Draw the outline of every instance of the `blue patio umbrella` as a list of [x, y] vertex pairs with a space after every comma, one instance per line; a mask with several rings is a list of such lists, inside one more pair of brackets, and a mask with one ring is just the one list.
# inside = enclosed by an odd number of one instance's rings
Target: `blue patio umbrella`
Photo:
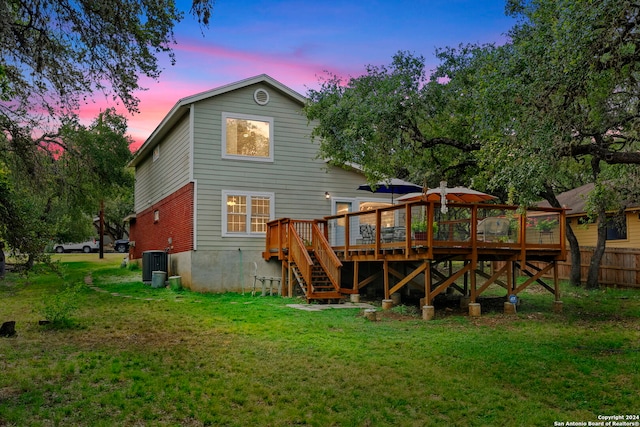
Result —
[[391, 194], [392, 204], [393, 202], [393, 194], [404, 194], [421, 191], [422, 190], [422, 186], [414, 184], [410, 182], [395, 178], [381, 181], [374, 184], [363, 184], [358, 187], [358, 190], [369, 191], [375, 193], [382, 193]]

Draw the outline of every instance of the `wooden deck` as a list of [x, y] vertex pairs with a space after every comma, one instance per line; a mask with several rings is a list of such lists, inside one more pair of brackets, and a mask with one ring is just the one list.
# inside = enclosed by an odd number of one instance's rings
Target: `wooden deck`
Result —
[[[392, 294], [402, 291], [422, 292], [421, 305], [432, 306], [435, 297], [447, 291], [459, 292], [470, 304], [470, 313], [475, 310], [478, 297], [493, 283], [504, 287], [507, 297], [517, 294], [532, 284], [539, 284], [555, 295], [555, 302], [560, 300], [557, 275], [557, 262], [566, 259], [565, 236], [565, 213], [563, 209], [538, 208], [521, 211], [516, 206], [488, 204], [468, 204], [448, 203], [444, 211], [439, 203], [418, 201], [365, 212], [356, 212], [313, 220], [278, 219], [268, 224], [264, 258], [282, 260], [283, 295], [292, 295], [296, 284], [300, 285], [308, 299], [334, 299], [351, 294], [359, 294], [364, 287], [382, 282], [384, 300], [390, 300]], [[500, 260], [500, 267], [487, 273], [484, 266]], [[516, 284], [517, 271], [529, 278], [522, 283]], [[547, 284], [542, 278], [552, 272], [553, 284]], [[428, 225], [424, 231], [416, 230], [422, 221]]]

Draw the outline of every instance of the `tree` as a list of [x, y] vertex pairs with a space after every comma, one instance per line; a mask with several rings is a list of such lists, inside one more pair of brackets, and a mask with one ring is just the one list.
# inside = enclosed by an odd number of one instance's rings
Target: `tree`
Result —
[[[70, 176], [82, 177], [71, 168], [87, 172], [83, 162], [91, 161], [95, 172], [107, 173], [101, 160], [106, 159], [96, 146], [82, 147], [80, 141], [70, 146], [70, 129], [80, 131], [75, 114], [81, 104], [91, 102], [96, 93], [122, 103], [131, 112], [137, 112], [138, 102], [135, 92], [142, 89], [139, 85], [140, 76], [158, 79], [161, 72], [157, 55], [166, 54], [174, 61], [172, 46], [175, 42], [172, 27], [184, 17], [174, 1], [122, 0], [91, 1], [87, 0], [20, 1], [10, 0], [0, 3], [0, 168], [3, 172], [7, 189], [0, 201], [0, 209], [11, 213], [10, 217], [0, 217], [0, 231], [12, 248], [34, 256], [42, 252], [43, 242], [60, 231], [51, 227], [50, 218], [52, 211], [67, 219], [77, 213], [64, 211], [64, 201], [80, 202], [84, 215], [93, 198], [82, 200], [86, 190], [84, 180], [69, 180]], [[191, 12], [204, 28], [208, 25], [215, 0], [192, 0]]]
[[[472, 112], [475, 124], [474, 131], [482, 143], [482, 149], [476, 152], [476, 158], [479, 164], [478, 173], [474, 180], [492, 191], [508, 195], [508, 202], [527, 206], [544, 198], [551, 206], [561, 207], [555, 194], [577, 187], [588, 181], [588, 167], [570, 157], [558, 156], [555, 148], [556, 140], [563, 135], [563, 130], [558, 128], [553, 116], [537, 117], [538, 111], [532, 112], [525, 100], [538, 89], [529, 87], [528, 66], [535, 67], [535, 63], [528, 64], [528, 56], [521, 57], [513, 43], [502, 46], [465, 46], [438, 50], [441, 64], [434, 73], [434, 78], [461, 86], [460, 92], [464, 92], [464, 97], [459, 96], [455, 103], [468, 103], [463, 109], [457, 109], [457, 114]], [[567, 233], [572, 261], [571, 282], [580, 285], [580, 250], [577, 239], [567, 220]]]
[[424, 58], [405, 52], [400, 52], [394, 56], [390, 67], [367, 65], [367, 74], [345, 81], [334, 75], [330, 75], [322, 82], [319, 90], [310, 90], [308, 94], [310, 101], [305, 107], [305, 114], [315, 125], [311, 135], [320, 140], [319, 155], [336, 165], [343, 166], [353, 162], [361, 165], [369, 181], [374, 182], [387, 177], [411, 178], [415, 181], [427, 180], [434, 185], [442, 179], [460, 182], [473, 175], [475, 161], [470, 153], [481, 148], [465, 118], [459, 115], [460, 120], [441, 120], [450, 110], [447, 100], [454, 88], [429, 80], [425, 68]]
[[60, 241], [78, 241], [94, 235], [93, 218], [98, 210], [99, 201], [106, 198], [117, 199], [123, 187], [129, 187], [128, 195], [133, 184], [132, 174], [124, 168], [132, 156], [129, 147], [131, 140], [125, 134], [127, 127], [125, 118], [108, 109], [100, 114], [89, 127], [76, 122], [65, 123], [58, 133], [66, 149], [54, 156], [42, 151], [37, 152], [32, 165], [39, 169], [35, 174], [22, 167], [17, 154], [10, 152], [0, 159], [4, 165], [12, 165], [11, 169], [5, 167], [0, 169], [5, 172], [0, 177], [0, 186], [3, 194], [0, 198], [0, 207], [6, 214], [3, 218], [4, 227], [0, 227], [0, 236], [8, 242], [11, 248], [29, 256], [27, 267], [31, 266], [35, 261], [42, 260], [45, 247], [53, 239]]
[[117, 190], [113, 192], [111, 196], [105, 198], [105, 234], [109, 235], [114, 240], [123, 238], [128, 236], [128, 229], [125, 225], [124, 220], [127, 216], [134, 212], [134, 176], [132, 170], [126, 169], [129, 176], [130, 184], [121, 186], [118, 186]]
[[[98, 2], [82, 0], [28, 1], [11, 0], [0, 4], [0, 69], [4, 97], [12, 100], [11, 113], [30, 111], [39, 106], [45, 111], [73, 111], [86, 96], [96, 91], [105, 91], [119, 98], [130, 111], [137, 109], [138, 101], [133, 92], [139, 89], [138, 83], [139, 75], [157, 79], [160, 74], [156, 54], [165, 52], [174, 61], [171, 44], [175, 43], [172, 27], [184, 17], [174, 1], [120, 0], [106, 0]], [[203, 25], [208, 25], [213, 5], [213, 0], [193, 0], [191, 11]], [[3, 108], [5, 115], [10, 108]]]
[[[174, 1], [120, 0], [90, 1], [84, 0], [24, 1], [11, 0], [0, 3], [0, 131], [7, 137], [0, 149], [13, 151], [29, 170], [36, 150], [48, 151], [55, 147], [65, 148], [55, 131], [67, 118], [72, 118], [81, 104], [91, 102], [95, 92], [122, 102], [130, 112], [137, 111], [139, 101], [134, 93], [142, 88], [138, 84], [140, 76], [158, 79], [161, 71], [156, 56], [165, 52], [174, 61], [171, 45], [175, 43], [172, 27], [184, 17]], [[193, 0], [191, 11], [203, 26], [208, 25], [213, 7], [214, 0]]]
[[588, 166], [588, 180], [597, 184], [591, 205], [598, 220], [598, 239], [587, 277], [587, 287], [598, 286], [598, 272], [606, 241], [607, 211], [620, 208], [611, 204], [613, 194], [618, 194], [631, 183], [619, 172], [636, 168], [640, 161], [639, 144], [637, 130], [640, 123], [640, 87], [638, 80], [640, 69], [640, 36], [636, 30], [637, 17], [640, 13], [640, 5], [630, 1], [590, 0], [569, 1], [539, 0], [534, 2], [513, 0], [508, 3], [508, 10], [521, 21], [510, 33], [512, 39], [510, 60], [506, 79], [511, 85], [511, 102], [505, 103], [513, 110], [520, 110], [512, 130], [538, 149], [538, 155], [554, 166], [559, 159], [571, 160]]
[[[639, 36], [635, 24], [640, 13], [640, 6], [630, 1], [596, 0], [511, 0], [507, 10], [521, 21], [510, 31], [511, 41], [503, 46], [468, 46], [437, 51], [442, 63], [427, 83], [421, 59], [401, 54], [395, 57], [389, 73], [385, 67], [369, 67], [365, 76], [351, 79], [345, 84], [335, 77], [325, 81], [320, 90], [310, 92], [311, 105], [306, 108], [308, 119], [320, 121], [315, 136], [321, 137], [321, 155], [339, 164], [354, 162], [363, 164], [369, 177], [398, 174], [404, 170], [414, 173], [427, 166], [426, 159], [437, 166], [437, 173], [445, 176], [462, 164], [471, 176], [454, 175], [458, 180], [467, 179], [506, 194], [516, 194], [518, 202], [525, 205], [542, 198], [559, 207], [556, 193], [590, 181], [618, 193], [629, 184], [628, 175], [640, 161], [638, 134], [640, 103]], [[613, 198], [600, 196], [603, 191], [594, 192], [593, 206], [598, 220], [599, 237], [587, 280], [588, 287], [597, 286], [597, 275], [606, 240], [606, 211], [616, 208], [610, 203]], [[571, 245], [574, 270], [571, 280], [580, 282], [577, 240], [569, 227], [567, 236]]]
[[[50, 238], [53, 225], [49, 214], [55, 203], [55, 199], [47, 197], [45, 188], [49, 187], [49, 182], [44, 179], [32, 180], [23, 169], [17, 167], [10, 173], [8, 165], [16, 165], [15, 156], [0, 156], [0, 229], [0, 240], [4, 240], [14, 253], [25, 254], [29, 256], [26, 264], [29, 268], [35, 261], [46, 260], [43, 250]], [[46, 168], [50, 166], [46, 161], [46, 155], [37, 152], [31, 165], [38, 168]], [[41, 178], [49, 175], [38, 172], [37, 176]], [[0, 134], [0, 144], [3, 138]]]
[[124, 168], [132, 157], [129, 147], [133, 141], [126, 135], [127, 127], [127, 120], [110, 108], [100, 113], [90, 126], [84, 126], [76, 120], [65, 123], [60, 132], [60, 137], [65, 146], [56, 162], [65, 173], [65, 179], [60, 182], [66, 187], [64, 192], [69, 198], [68, 202], [86, 212], [95, 207], [99, 200], [112, 195], [114, 190], [124, 185], [133, 185], [132, 176]]
[[[123, 233], [122, 219], [131, 212], [132, 204], [133, 173], [125, 167], [132, 157], [129, 147], [133, 141], [126, 135], [127, 121], [123, 116], [116, 114], [115, 109], [108, 109], [99, 114], [93, 123], [87, 128], [76, 121], [65, 124], [60, 134], [65, 143], [66, 149], [56, 161], [60, 166], [60, 170], [64, 171], [65, 177], [61, 182], [65, 187], [57, 190], [68, 198], [68, 206], [73, 206], [76, 215], [84, 215], [90, 220], [92, 235], [94, 235], [93, 214], [105, 205], [104, 201], [108, 199], [108, 217], [111, 221], [106, 223], [113, 225], [106, 230], [114, 237], [114, 231], [120, 238]], [[127, 201], [120, 207], [111, 211], [115, 200]], [[118, 219], [113, 218], [114, 214], [122, 214]], [[102, 215], [101, 222], [105, 219]]]

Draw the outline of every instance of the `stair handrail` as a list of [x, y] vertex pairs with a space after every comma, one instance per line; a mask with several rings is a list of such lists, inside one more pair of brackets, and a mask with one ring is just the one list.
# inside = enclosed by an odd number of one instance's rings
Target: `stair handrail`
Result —
[[297, 231], [293, 223], [289, 223], [289, 257], [296, 265], [306, 283], [308, 288], [311, 286], [313, 262], [307, 250], [305, 245]]
[[287, 232], [289, 224], [291, 220], [288, 218], [280, 218], [280, 219], [269, 221], [267, 224], [267, 230], [265, 238], [265, 250], [262, 255], [265, 260], [269, 260], [272, 256], [276, 256], [280, 260], [285, 259], [285, 253], [287, 249], [286, 242], [287, 244]]
[[343, 265], [331, 247], [323, 232], [319, 228], [318, 224], [313, 224], [312, 229], [312, 247], [321, 266], [337, 292], [340, 290], [340, 270]]

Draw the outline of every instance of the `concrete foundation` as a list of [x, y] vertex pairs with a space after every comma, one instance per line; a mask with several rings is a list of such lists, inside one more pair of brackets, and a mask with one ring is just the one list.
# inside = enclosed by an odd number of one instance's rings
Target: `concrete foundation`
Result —
[[[254, 275], [265, 277], [281, 277], [281, 265], [278, 261], [268, 262], [262, 259], [261, 251], [244, 249], [240, 251], [236, 249], [228, 251], [201, 250], [184, 253], [180, 260], [178, 272], [174, 270], [171, 274], [182, 275], [182, 286], [197, 292], [221, 293], [226, 292], [251, 292], [254, 281]], [[178, 258], [177, 254], [169, 254], [172, 261]]]
[[468, 304], [469, 312], [469, 316], [474, 317], [480, 317], [481, 313], [481, 305], [478, 303], [470, 303]]
[[394, 300], [388, 299], [384, 299], [386, 300], [382, 300], [382, 309], [384, 310], [388, 310], [392, 308], [394, 306], [393, 301]]
[[422, 309], [422, 319], [426, 321], [433, 320], [435, 316], [435, 310], [434, 306], [423, 306]]
[[350, 302], [355, 303], [359, 303], [360, 301], [360, 294], [351, 294], [350, 297]]
[[504, 304], [504, 314], [516, 314], [516, 305], [508, 301], [505, 301]]
[[553, 312], [556, 313], [562, 313], [563, 309], [563, 302], [561, 301], [554, 301], [553, 308]]

